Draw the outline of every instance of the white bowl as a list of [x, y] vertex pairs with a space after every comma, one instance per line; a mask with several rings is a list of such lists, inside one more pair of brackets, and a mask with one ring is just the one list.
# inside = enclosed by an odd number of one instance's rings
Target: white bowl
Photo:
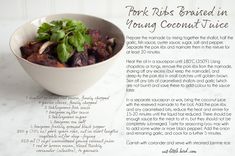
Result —
[[[103, 76], [108, 69], [113, 64], [115, 59], [117, 58], [123, 47], [124, 43], [124, 36], [122, 32], [118, 27], [111, 23], [103, 19], [92, 16], [87, 15], [75, 14], [56, 14], [36, 19], [25, 24], [19, 27], [13, 34], [10, 40], [10, 46], [13, 53], [24, 69], [32, 78], [34, 80], [47, 90], [53, 93], [66, 96], [77, 95], [94, 84], [98, 80]], [[88, 28], [95, 29], [100, 31], [102, 35], [108, 35], [116, 39], [116, 45], [114, 50], [115, 54], [114, 56], [102, 62], [82, 67], [64, 68], [49, 67], [32, 63], [21, 57], [20, 47], [24, 45], [35, 38], [37, 29], [43, 22], [48, 22], [54, 20], [62, 19], [63, 18], [67, 18], [72, 19], [79, 20], [85, 23]]]

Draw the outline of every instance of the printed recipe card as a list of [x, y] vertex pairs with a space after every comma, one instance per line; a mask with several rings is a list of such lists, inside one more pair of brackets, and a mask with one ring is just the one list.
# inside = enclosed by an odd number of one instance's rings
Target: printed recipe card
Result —
[[235, 156], [235, 126], [234, 122], [235, 104], [235, 68], [235, 42], [234, 38], [235, 26], [235, 19], [234, 0], [214, 0], [210, 1], [198, 0], [101, 0], [97, 1], [87, 0], [44, 0], [40, 1], [28, 0], [9, 0], [2, 3], [0, 11], [0, 30], [1, 34], [0, 43], [1, 48], [0, 57], [0, 156], [7, 156], [105, 156], [210, 156]]

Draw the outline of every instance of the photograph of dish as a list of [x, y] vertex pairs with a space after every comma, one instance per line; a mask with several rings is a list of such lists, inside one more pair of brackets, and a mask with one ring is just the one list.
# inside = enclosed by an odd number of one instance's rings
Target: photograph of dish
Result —
[[69, 96], [78, 95], [96, 83], [109, 69], [115, 62], [115, 61], [122, 53], [125, 41], [124, 34], [121, 29], [114, 24], [104, 19], [97, 17], [88, 15], [68, 13], [61, 14], [55, 14], [37, 18], [22, 25], [14, 32], [10, 40], [10, 48], [22, 67], [32, 79], [45, 89], [57, 95]]

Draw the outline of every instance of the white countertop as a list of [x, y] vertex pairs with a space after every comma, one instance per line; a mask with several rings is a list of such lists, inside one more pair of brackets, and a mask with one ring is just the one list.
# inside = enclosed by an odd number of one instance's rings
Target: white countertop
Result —
[[[33, 124], [43, 125], [48, 123], [48, 119], [45, 115], [45, 110], [36, 101], [32, 102], [29, 102], [28, 97], [42, 96], [55, 96], [45, 90], [33, 81], [22, 68], [13, 54], [12, 54], [8, 43], [11, 35], [18, 26], [25, 22], [20, 20], [18, 21], [6, 21], [0, 22], [0, 33], [2, 37], [0, 39], [0, 45], [1, 49], [0, 54], [0, 72], [1, 70], [0, 79], [0, 123], [1, 127], [0, 134], [0, 155], [8, 156], [19, 155], [37, 155], [30, 145], [21, 143], [22, 135], [17, 134], [17, 130], [22, 129], [28, 129]], [[97, 118], [92, 120], [92, 116], [97, 117], [102, 119], [104, 117], [108, 119], [104, 125], [110, 127], [116, 127], [121, 128], [123, 123], [119, 120], [122, 113], [122, 109], [125, 96], [125, 77], [123, 52], [109, 71], [93, 86], [77, 97], [90, 96], [94, 97], [99, 96], [109, 96], [110, 100], [108, 101], [109, 105], [104, 104], [96, 111], [102, 111], [102, 113], [107, 114], [100, 117], [94, 113], [88, 115], [88, 119], [91, 117], [90, 123], [97, 122]], [[97, 108], [92, 109], [89, 111], [94, 112]], [[120, 131], [120, 137], [124, 133]]]

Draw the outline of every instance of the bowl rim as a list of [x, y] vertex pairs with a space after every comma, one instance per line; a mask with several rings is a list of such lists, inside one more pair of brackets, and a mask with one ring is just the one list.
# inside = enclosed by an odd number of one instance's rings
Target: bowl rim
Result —
[[[87, 68], [90, 68], [101, 65], [105, 63], [110, 61], [118, 56], [124, 48], [125, 44], [125, 37], [123, 31], [115, 24], [109, 21], [99, 17], [91, 15], [78, 13], [59, 13], [57, 14], [51, 14], [42, 16], [35, 18], [32, 19], [26, 22], [25, 22], [16, 28], [16, 30], [12, 33], [10, 38], [9, 41], [9, 46], [11, 50], [11, 54], [12, 52], [18, 60], [19, 58], [22, 62], [23, 61], [28, 64], [33, 65], [33, 66], [47, 69], [64, 70], [75, 70]], [[103, 61], [90, 65], [83, 66], [77, 67], [62, 67], [64, 68], [48, 66], [38, 64], [31, 62], [16, 54], [12, 47], [13, 42], [13, 38], [17, 31], [23, 27], [27, 24], [31, 23], [34, 21], [45, 18], [50, 17], [56, 16], [60, 16], [62, 15], [78, 15], [85, 16], [89, 17], [96, 18], [99, 20], [102, 20], [114, 26], [120, 31], [123, 38], [123, 43], [120, 49], [116, 54], [109, 58]]]

